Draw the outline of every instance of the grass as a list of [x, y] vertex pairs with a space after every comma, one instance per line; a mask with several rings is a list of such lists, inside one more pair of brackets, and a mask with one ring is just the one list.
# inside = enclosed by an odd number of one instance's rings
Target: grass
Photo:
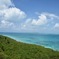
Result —
[[17, 41], [5, 36], [0, 35], [0, 59], [59, 59], [59, 52], [57, 51], [55, 51], [51, 49], [40, 46], [32, 44], [28, 44], [20, 42], [17, 42]]

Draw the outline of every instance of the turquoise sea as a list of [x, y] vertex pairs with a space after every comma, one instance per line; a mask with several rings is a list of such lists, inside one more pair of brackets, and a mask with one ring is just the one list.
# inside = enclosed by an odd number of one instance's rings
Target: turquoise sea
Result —
[[47, 48], [52, 48], [50, 49], [58, 50], [59, 52], [59, 35], [57, 35], [51, 34], [53, 35], [49, 34], [41, 34], [29, 33], [0, 33], [2, 35], [4, 35], [12, 38], [18, 41], [26, 43], [39, 45], [43, 46]]

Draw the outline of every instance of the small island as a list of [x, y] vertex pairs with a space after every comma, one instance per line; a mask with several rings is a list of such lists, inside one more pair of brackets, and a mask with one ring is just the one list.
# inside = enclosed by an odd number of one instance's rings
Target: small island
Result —
[[0, 36], [0, 59], [59, 59], [59, 51], [55, 51], [51, 49], [43, 47], [44, 46], [39, 46], [34, 44], [30, 44], [19, 42], [11, 38], [1, 35]]

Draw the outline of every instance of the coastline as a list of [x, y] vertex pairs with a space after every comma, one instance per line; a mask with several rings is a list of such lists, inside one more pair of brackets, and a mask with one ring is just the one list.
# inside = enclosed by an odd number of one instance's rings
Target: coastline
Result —
[[19, 42], [11, 38], [6, 36], [0, 35], [0, 59], [59, 59], [59, 51], [56, 51], [52, 49], [48, 48], [46, 48], [43, 46], [33, 44], [29, 44], [21, 42]]
[[[59, 50], [53, 48], [48, 46], [37, 44], [24, 41], [20, 40], [21, 39], [17, 40], [18, 39], [8, 35], [3, 35], [1, 36], [5, 36], [15, 40], [18, 42], [19, 42], [27, 44], [31, 44], [41, 46], [45, 48], [51, 49], [55, 51], [59, 51]], [[0, 33], [0, 35], [1, 35], [1, 34]]]

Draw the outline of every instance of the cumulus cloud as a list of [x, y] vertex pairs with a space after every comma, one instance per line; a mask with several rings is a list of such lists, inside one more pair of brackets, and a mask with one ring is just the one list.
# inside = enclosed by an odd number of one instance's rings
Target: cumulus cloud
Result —
[[56, 15], [51, 13], [44, 13], [46, 12], [42, 13], [38, 16], [38, 19], [32, 19], [32, 22], [30, 22], [34, 25], [45, 25], [46, 23], [46, 26], [49, 22], [50, 25], [52, 22], [52, 24], [58, 20], [59, 20], [59, 16]]
[[12, 0], [0, 0], [0, 9], [5, 9], [9, 7], [10, 6], [14, 6], [14, 4], [10, 1]]
[[26, 14], [22, 11], [19, 9], [15, 7], [6, 9], [0, 11], [0, 17], [1, 15], [4, 19], [5, 20], [15, 20], [13, 21], [19, 20], [26, 17]]
[[[17, 27], [17, 24], [19, 24], [22, 19], [24, 19], [26, 16], [25, 12], [15, 7], [15, 5], [12, 2], [11, 0], [0, 0], [0, 28], [3, 28], [4, 27], [4, 28], [9, 28], [10, 26], [13, 26], [13, 27], [16, 26]], [[19, 26], [19, 25], [18, 26]]]
[[41, 14], [42, 15], [38, 16], [38, 19], [33, 19], [32, 24], [35, 25], [42, 25], [47, 23], [47, 20], [45, 15]]

